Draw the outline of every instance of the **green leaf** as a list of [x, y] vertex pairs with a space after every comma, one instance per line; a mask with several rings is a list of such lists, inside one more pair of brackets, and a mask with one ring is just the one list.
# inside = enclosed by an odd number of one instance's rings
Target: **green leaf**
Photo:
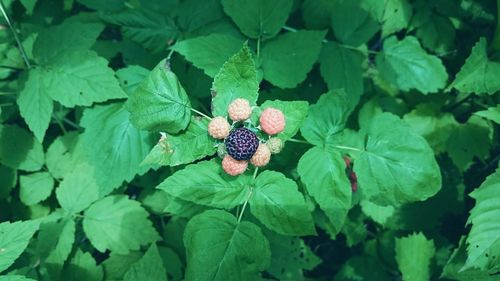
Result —
[[233, 281], [253, 280], [254, 274], [267, 268], [269, 264], [271, 255], [268, 241], [261, 231], [259, 227], [252, 223], [244, 221], [239, 223], [234, 216], [224, 211], [216, 210], [210, 210], [194, 217], [190, 220], [186, 227], [183, 240], [186, 247], [187, 265], [185, 280], [207, 280], [218, 281], [235, 280]]
[[271, 38], [277, 35], [285, 23], [292, 8], [293, 2], [292, 0], [278, 0], [274, 1], [256, 0], [222, 0], [222, 4], [225, 12], [229, 15], [244, 34], [249, 37], [255, 39], [260, 38], [264, 39]]
[[486, 110], [475, 112], [474, 114], [481, 117], [485, 118], [494, 122], [498, 124], [500, 124], [500, 105], [495, 106], [497, 107], [490, 107]]
[[423, 46], [439, 54], [445, 54], [453, 48], [456, 35], [455, 27], [449, 17], [443, 16], [439, 13], [433, 10], [432, 4], [430, 2], [420, 1], [415, 8], [416, 11], [412, 19], [412, 27], [416, 28], [415, 34], [421, 41]]
[[267, 42], [262, 48], [261, 54], [262, 64], [262, 69], [264, 73], [264, 78], [276, 86], [283, 88], [293, 88], [305, 79], [308, 73], [312, 68], [318, 57], [321, 47], [322, 41], [325, 35], [325, 31], [299, 31], [295, 32], [290, 32], [279, 36], [272, 40]]
[[277, 135], [277, 137], [285, 141], [290, 139], [297, 134], [298, 130], [302, 125], [307, 115], [309, 108], [309, 104], [305, 101], [295, 101], [267, 100], [260, 106], [260, 110], [264, 111], [263, 110], [269, 107], [275, 108], [280, 110], [284, 113], [285, 119], [285, 130]]
[[50, 144], [47, 150], [45, 159], [47, 167], [49, 171], [54, 178], [62, 179], [63, 178], [74, 169], [75, 164], [76, 164], [73, 158], [74, 151], [80, 135], [76, 132], [71, 132], [58, 137]]
[[337, 39], [346, 44], [354, 46], [358, 46], [368, 41], [380, 29], [378, 24], [367, 11], [361, 8], [359, 1], [342, 1], [336, 5], [331, 14], [332, 28]]
[[377, 204], [384, 205], [399, 205], [405, 203], [424, 200], [436, 194], [441, 187], [441, 174], [433, 152], [423, 137], [412, 132], [406, 123], [393, 114], [383, 113], [376, 116], [372, 123], [367, 137], [366, 146], [354, 163], [354, 170], [357, 174], [359, 185], [363, 190], [365, 198]]
[[348, 211], [351, 207], [351, 196], [352, 192], [350, 183], [346, 175], [344, 161], [339, 153], [334, 151], [326, 151], [318, 147], [313, 147], [306, 152], [301, 158], [298, 164], [297, 171], [305, 185], [308, 193], [312, 196], [329, 219], [334, 229], [335, 234], [340, 231], [347, 216]]
[[33, 54], [39, 63], [43, 65], [51, 63], [58, 60], [57, 57], [64, 53], [81, 50], [89, 50], [94, 44], [97, 38], [104, 28], [104, 25], [100, 23], [82, 23], [74, 21], [67, 21], [59, 25], [51, 27], [47, 29], [42, 30], [37, 37], [33, 45]]
[[84, 210], [94, 202], [100, 198], [100, 190], [95, 178], [95, 174], [94, 167], [87, 163], [82, 163], [75, 167], [73, 171], [66, 175], [64, 179], [56, 190], [57, 199], [62, 208], [70, 214], [78, 213]]
[[111, 23], [121, 26], [123, 35], [147, 49], [157, 53], [165, 50], [168, 44], [174, 40], [178, 36], [178, 31], [173, 19], [164, 13], [160, 13], [156, 11], [134, 9], [130, 9], [119, 13], [107, 15], [102, 15], [103, 19]]
[[34, 279], [28, 278], [24, 276], [18, 275], [7, 275], [3, 276], [0, 276], [0, 281], [37, 281]]
[[131, 266], [142, 258], [143, 253], [138, 251], [133, 251], [128, 254], [124, 255], [111, 252], [109, 257], [102, 263], [104, 268], [105, 275], [108, 280], [122, 280], [125, 273], [129, 270]]
[[131, 94], [126, 104], [127, 109], [131, 112], [130, 118], [133, 125], [139, 129], [154, 130], [164, 130], [170, 133], [176, 133], [186, 128], [190, 120], [191, 114], [190, 110], [191, 106], [186, 93], [180, 84], [177, 77], [170, 69], [166, 60], [162, 60], [151, 72], [147, 78], [136, 88], [135, 92]]
[[44, 137], [52, 116], [53, 108], [53, 103], [47, 92], [42, 88], [44, 87], [43, 80], [43, 72], [39, 69], [32, 69], [29, 73], [29, 77], [23, 89], [20, 93], [17, 99], [17, 103], [19, 107], [20, 114], [24, 119], [28, 126], [35, 136], [40, 142], [43, 142]]
[[498, 218], [500, 214], [500, 169], [497, 169], [494, 173], [487, 177], [480, 187], [474, 190], [470, 195], [476, 202], [475, 206], [470, 212], [468, 223], [473, 225], [467, 239], [467, 250], [468, 256], [465, 264], [462, 270], [469, 269], [473, 267], [491, 272], [497, 272], [500, 268], [499, 264], [500, 258], [500, 222]]
[[217, 149], [215, 140], [208, 135], [208, 120], [205, 118], [201, 119], [192, 117], [189, 125], [186, 130], [176, 135], [164, 134], [143, 161], [142, 164], [147, 164], [167, 166], [175, 166], [190, 163], [215, 153]]
[[334, 281], [361, 281], [365, 280], [376, 281], [384, 281], [391, 280], [392, 277], [386, 272], [383, 265], [378, 260], [373, 258], [368, 255], [364, 255], [362, 256], [356, 256], [352, 257], [346, 262], [335, 276]]
[[137, 250], [143, 245], [156, 241], [160, 238], [148, 217], [148, 212], [141, 207], [139, 202], [129, 199], [123, 195], [113, 195], [104, 198], [96, 202], [87, 209], [84, 214], [83, 224], [83, 228], [87, 236], [92, 244], [98, 251], [103, 252], [107, 249], [114, 251], [119, 254], [126, 254], [131, 250]]
[[101, 265], [96, 265], [96, 262], [90, 253], [83, 252], [82, 250], [78, 249], [75, 255], [64, 271], [62, 280], [87, 281], [101, 281], [103, 278], [103, 270]]
[[110, 0], [106, 1], [94, 0], [77, 0], [78, 2], [82, 4], [88, 8], [100, 11], [108, 12], [112, 12], [121, 10], [125, 6], [124, 4], [125, 0]]
[[390, 218], [394, 215], [395, 209], [393, 206], [381, 206], [367, 200], [361, 200], [360, 205], [364, 214], [379, 224], [384, 225], [387, 221]]
[[362, 0], [362, 7], [366, 8], [382, 25], [382, 37], [385, 37], [391, 34], [399, 31], [407, 27], [412, 17], [412, 7], [408, 0]]
[[317, 103], [310, 106], [309, 113], [300, 130], [303, 137], [309, 142], [314, 145], [323, 146], [331, 142], [333, 136], [343, 130], [349, 116], [357, 102], [357, 97], [348, 96], [344, 90], [332, 90], [325, 94], [321, 95]]
[[440, 59], [436, 56], [430, 55], [424, 51], [415, 37], [408, 36], [399, 42], [394, 35], [384, 41], [383, 51], [377, 54], [376, 61], [377, 67], [382, 77], [395, 86], [404, 91], [408, 91], [412, 89], [416, 89], [425, 94], [436, 92], [444, 87], [448, 78], [447, 72]]
[[497, 75], [500, 70], [500, 63], [490, 60], [489, 60], [487, 52], [487, 40], [482, 36], [480, 39], [472, 49], [471, 53], [457, 74], [454, 81], [452, 83], [447, 89], [454, 88], [461, 92], [467, 93], [484, 94], [492, 95], [500, 89], [500, 80], [497, 79]]
[[17, 182], [17, 170], [7, 167], [3, 165], [0, 165], [0, 200], [3, 199], [10, 197], [10, 193], [15, 186]]
[[137, 173], [145, 172], [148, 169], [140, 169], [140, 164], [151, 148], [150, 140], [150, 136], [148, 132], [138, 130], [130, 123], [129, 112], [125, 110], [122, 103], [117, 103], [104, 106], [96, 106], [85, 111], [81, 120], [81, 126], [85, 128], [85, 132], [82, 135], [82, 140], [85, 145], [88, 158], [90, 163], [96, 168], [96, 172], [99, 177], [99, 171], [106, 173], [104, 179], [97, 182], [101, 185], [109, 188], [110, 190], [121, 185], [123, 181], [129, 182], [134, 178]]
[[318, 30], [330, 28], [331, 24], [331, 16], [332, 12], [336, 7], [338, 5], [338, 1], [324, 0], [304, 0], [301, 7], [302, 11], [302, 17], [305, 23], [305, 26], [309, 29], [314, 29]]
[[348, 95], [357, 96], [361, 96], [363, 92], [363, 73], [362, 64], [365, 59], [363, 55], [358, 51], [345, 48], [334, 42], [327, 42], [322, 48], [319, 59], [321, 75], [327, 84], [329, 89], [344, 89]]
[[35, 139], [28, 131], [15, 125], [0, 125], [0, 162], [9, 167], [32, 172], [41, 169], [44, 163], [44, 155], [43, 148], [40, 142]]
[[296, 183], [292, 180], [287, 178], [281, 173], [272, 171], [263, 171], [256, 179], [254, 193], [249, 202], [252, 214], [264, 224], [268, 228], [282, 235], [299, 236], [316, 234], [312, 216], [302, 194], [298, 190]]
[[227, 109], [229, 104], [236, 98], [243, 98], [248, 99], [251, 105], [255, 105], [258, 97], [259, 84], [257, 80], [257, 74], [254, 61], [251, 52], [247, 45], [244, 45], [241, 50], [226, 61], [214, 79], [212, 87], [212, 112], [214, 116], [227, 116]]
[[149, 74], [149, 70], [140, 66], [132, 65], [125, 68], [120, 69], [116, 71], [116, 75], [119, 81], [121, 86], [125, 91], [130, 96], [140, 84]]
[[20, 176], [20, 193], [19, 195], [22, 202], [27, 205], [33, 205], [38, 203], [44, 200], [49, 197], [51, 193], [54, 186], [54, 180], [48, 172], [39, 172], [31, 174]]
[[[60, 231], [56, 233], [49, 233], [54, 235], [50, 238], [58, 237], [57, 242], [49, 249], [51, 250], [49, 254], [45, 260], [45, 265], [50, 275], [55, 279], [59, 278], [62, 271], [65, 263], [72, 250], [75, 239], [75, 235], [76, 227], [75, 223], [73, 219], [68, 219], [65, 221], [61, 221], [57, 224], [61, 225]], [[42, 229], [39, 231], [42, 232]]]
[[248, 193], [248, 187], [251, 183], [251, 177], [246, 175], [241, 175], [237, 177], [232, 177], [226, 174], [222, 169], [220, 162], [212, 160], [189, 165], [182, 170], [178, 171], [159, 184], [157, 188], [162, 190], [175, 197], [198, 204], [219, 208], [231, 209], [236, 206], [243, 203]]
[[155, 243], [153, 243], [146, 252], [142, 258], [135, 263], [131, 265], [130, 269], [125, 273], [123, 280], [126, 281], [139, 281], [148, 280], [167, 281], [167, 273], [157, 247]]
[[209, 77], [214, 77], [222, 66], [229, 58], [240, 50], [244, 42], [243, 40], [226, 34], [210, 34], [210, 35], [198, 37], [177, 42], [171, 49], [179, 53], [195, 66], [203, 70]]
[[45, 67], [40, 69], [43, 83], [43, 88], [39, 91], [43, 91], [53, 99], [58, 102], [67, 107], [84, 106], [89, 106], [96, 102], [102, 102], [112, 99], [125, 98], [126, 96], [114, 75], [114, 71], [107, 66], [108, 62], [92, 51], [74, 51], [60, 54]]
[[427, 240], [425, 236], [421, 233], [413, 234], [406, 237], [396, 238], [395, 253], [396, 251], [396, 259], [399, 268], [403, 276], [403, 281], [426, 281], [430, 280], [430, 262], [435, 253], [435, 248], [432, 240]]
[[39, 225], [37, 221], [18, 221], [13, 223], [7, 222], [0, 223], [0, 272], [4, 271], [11, 266], [14, 262], [23, 252], [27, 246], [30, 240], [34, 234], [38, 229]]

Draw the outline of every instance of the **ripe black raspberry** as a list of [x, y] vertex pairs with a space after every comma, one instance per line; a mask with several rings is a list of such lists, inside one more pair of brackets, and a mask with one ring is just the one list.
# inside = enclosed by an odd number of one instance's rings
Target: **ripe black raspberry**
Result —
[[252, 158], [257, 149], [259, 145], [259, 141], [255, 133], [250, 130], [246, 128], [238, 128], [233, 130], [226, 139], [225, 142], [228, 154], [232, 157], [237, 160], [248, 160]]

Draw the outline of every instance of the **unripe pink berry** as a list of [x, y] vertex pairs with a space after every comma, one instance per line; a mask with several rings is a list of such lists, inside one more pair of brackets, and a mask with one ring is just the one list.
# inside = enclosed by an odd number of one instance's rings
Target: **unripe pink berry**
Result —
[[222, 162], [222, 166], [225, 172], [231, 176], [235, 176], [244, 173], [248, 166], [248, 162], [244, 160], [236, 160], [227, 154], [223, 159]]
[[211, 136], [216, 139], [222, 139], [226, 138], [229, 134], [230, 128], [230, 126], [227, 120], [223, 117], [214, 117], [210, 122], [208, 126], [208, 131]]
[[236, 121], [241, 121], [246, 120], [251, 117], [252, 110], [250, 104], [248, 100], [242, 98], [238, 98], [231, 102], [228, 107], [228, 113], [231, 120]]
[[280, 110], [273, 108], [266, 108], [262, 113], [260, 117], [260, 126], [262, 130], [266, 133], [270, 135], [275, 135], [283, 131], [285, 127], [285, 119], [284, 114]]
[[254, 155], [253, 156], [250, 161], [255, 167], [261, 167], [266, 165], [270, 162], [271, 152], [269, 148], [266, 144], [262, 143], [260, 143], [258, 148]]

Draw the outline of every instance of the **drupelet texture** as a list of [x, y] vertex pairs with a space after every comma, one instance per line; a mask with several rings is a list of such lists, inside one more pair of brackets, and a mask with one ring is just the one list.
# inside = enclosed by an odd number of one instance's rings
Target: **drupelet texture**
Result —
[[259, 145], [259, 141], [255, 133], [250, 130], [246, 128], [238, 128], [233, 130], [226, 139], [225, 142], [228, 154], [232, 157], [237, 160], [248, 160], [252, 158], [257, 149]]

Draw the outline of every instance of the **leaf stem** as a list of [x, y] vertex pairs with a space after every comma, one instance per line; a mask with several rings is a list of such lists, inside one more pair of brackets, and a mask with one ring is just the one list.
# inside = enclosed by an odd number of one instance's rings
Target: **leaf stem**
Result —
[[239, 224], [242, 218], [244, 212], [248, 203], [248, 202], [250, 199], [253, 193], [253, 189], [254, 188], [250, 187], [250, 190], [246, 199], [244, 203], [241, 211], [238, 217], [238, 224]]
[[261, 41], [261, 37], [259, 36], [257, 40], [257, 48], [256, 53], [258, 59], [260, 56], [260, 49]]
[[255, 181], [258, 171], [258, 167], [256, 167], [253, 174], [253, 178]]
[[0, 10], [7, 23], [13, 34], [19, 50], [28, 69], [30, 69], [31, 65], [29, 61], [21, 41], [20, 40], [16, 31], [13, 26], [7, 13], [4, 5], [2, 0], [0, 0]]
[[300, 140], [292, 138], [287, 140], [288, 141], [289, 141], [297, 143], [310, 144], [309, 142], [302, 140]]
[[0, 107], [6, 107], [14, 105], [15, 104], [10, 102], [8, 103], [0, 103]]
[[212, 118], [205, 114], [191, 107], [190, 109], [192, 109], [190, 110], [210, 120], [212, 119]]
[[362, 152], [363, 150], [356, 148], [347, 146], [333, 145], [331, 146], [339, 149], [350, 150], [355, 151]]

